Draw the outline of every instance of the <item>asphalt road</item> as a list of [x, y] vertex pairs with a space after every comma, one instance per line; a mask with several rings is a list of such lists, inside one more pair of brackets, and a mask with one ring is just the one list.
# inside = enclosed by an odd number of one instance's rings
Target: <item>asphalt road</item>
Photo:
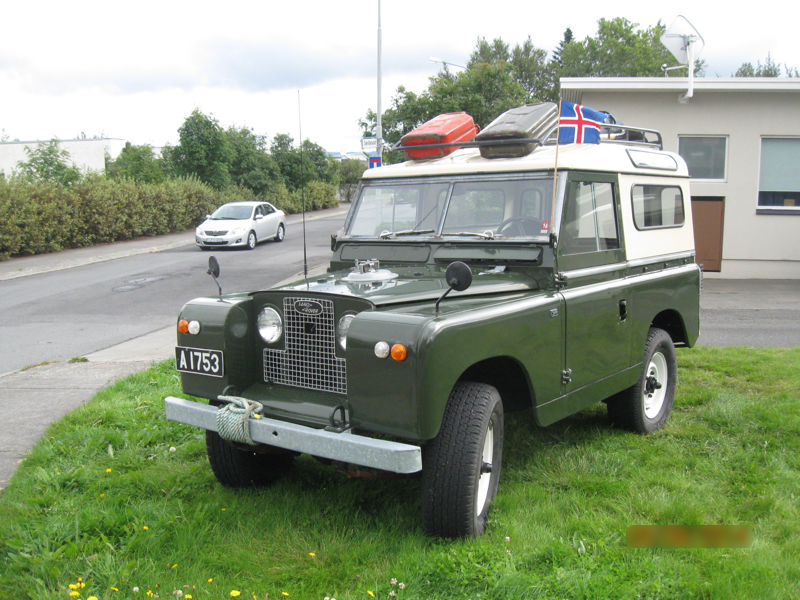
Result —
[[[0, 374], [12, 372], [38, 363], [69, 360], [173, 325], [183, 303], [199, 296], [216, 295], [218, 291], [213, 279], [207, 273], [209, 255], [216, 255], [221, 267], [220, 281], [224, 292], [242, 291], [268, 287], [303, 270], [303, 244], [302, 225], [289, 221], [285, 242], [264, 242], [252, 250], [226, 250], [203, 252], [193, 245], [193, 233], [178, 234], [174, 242], [165, 245], [167, 250], [135, 254], [101, 262], [47, 271], [47, 261], [69, 265], [69, 257], [80, 251], [36, 258], [45, 265], [45, 272], [0, 281], [0, 339], [15, 341], [0, 345]], [[344, 208], [325, 218], [315, 215], [306, 224], [307, 254], [310, 267], [329, 261], [330, 256], [330, 235], [342, 225]], [[96, 248], [96, 253], [108, 252], [111, 247]], [[21, 273], [29, 263], [22, 260], [15, 263], [23, 265]], [[5, 264], [6, 276], [15, 272]], [[85, 261], [74, 259], [77, 265]]]

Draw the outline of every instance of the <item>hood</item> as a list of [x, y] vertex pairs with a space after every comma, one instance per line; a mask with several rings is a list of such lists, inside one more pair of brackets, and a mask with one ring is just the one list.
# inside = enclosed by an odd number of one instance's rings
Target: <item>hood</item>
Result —
[[[377, 272], [372, 280], [359, 281], [352, 278], [353, 273], [349, 270], [333, 272], [321, 277], [309, 278], [308, 285], [302, 280], [276, 288], [283, 291], [316, 293], [330, 295], [356, 297], [367, 300], [377, 306], [391, 304], [426, 301], [434, 301], [440, 297], [448, 287], [445, 281], [446, 264], [439, 267], [426, 266], [390, 267]], [[449, 297], [453, 298], [530, 291], [539, 289], [537, 282], [530, 274], [502, 267], [484, 268], [473, 268], [473, 280], [471, 286], [463, 292], [452, 292]]]

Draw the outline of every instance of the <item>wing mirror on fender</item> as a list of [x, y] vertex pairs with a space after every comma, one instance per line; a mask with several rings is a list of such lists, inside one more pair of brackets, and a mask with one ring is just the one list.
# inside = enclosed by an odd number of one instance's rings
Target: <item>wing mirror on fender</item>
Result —
[[209, 267], [207, 271], [208, 274], [211, 275], [217, 285], [219, 290], [220, 299], [222, 294], [221, 286], [218, 281], [217, 277], [218, 278], [220, 274], [220, 266], [215, 256], [211, 256], [208, 261]]
[[472, 272], [469, 266], [463, 262], [459, 261], [455, 261], [448, 266], [445, 275], [445, 280], [449, 287], [437, 301], [435, 305], [435, 313], [439, 314], [439, 304], [452, 290], [459, 291], [463, 291], [469, 288], [472, 282]]

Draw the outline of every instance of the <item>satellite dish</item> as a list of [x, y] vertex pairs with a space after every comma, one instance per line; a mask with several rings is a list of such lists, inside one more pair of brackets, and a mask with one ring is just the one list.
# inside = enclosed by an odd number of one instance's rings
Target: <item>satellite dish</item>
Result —
[[679, 98], [679, 103], [685, 104], [693, 95], [693, 88], [695, 61], [704, 47], [704, 39], [685, 17], [679, 15], [661, 37], [660, 41], [674, 56], [681, 66], [673, 67], [662, 66], [665, 76], [670, 69], [687, 68], [688, 84], [687, 92]]
[[696, 59], [702, 51], [704, 47], [704, 41], [702, 37], [698, 32], [684, 16], [679, 15], [661, 37], [660, 41], [673, 55], [681, 65], [688, 65]]

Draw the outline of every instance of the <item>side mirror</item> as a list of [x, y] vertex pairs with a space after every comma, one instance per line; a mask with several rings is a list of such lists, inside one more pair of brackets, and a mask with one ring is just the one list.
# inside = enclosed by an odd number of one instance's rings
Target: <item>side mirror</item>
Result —
[[221, 286], [217, 279], [220, 274], [220, 266], [215, 256], [209, 257], [208, 265], [209, 265], [207, 273], [211, 275], [218, 287], [220, 299], [222, 294]]
[[463, 291], [469, 288], [472, 282], [472, 273], [470, 267], [466, 264], [460, 261], [455, 261], [449, 265], [445, 273], [445, 280], [449, 287], [437, 301], [435, 305], [435, 313], [439, 314], [439, 304], [452, 290]]

